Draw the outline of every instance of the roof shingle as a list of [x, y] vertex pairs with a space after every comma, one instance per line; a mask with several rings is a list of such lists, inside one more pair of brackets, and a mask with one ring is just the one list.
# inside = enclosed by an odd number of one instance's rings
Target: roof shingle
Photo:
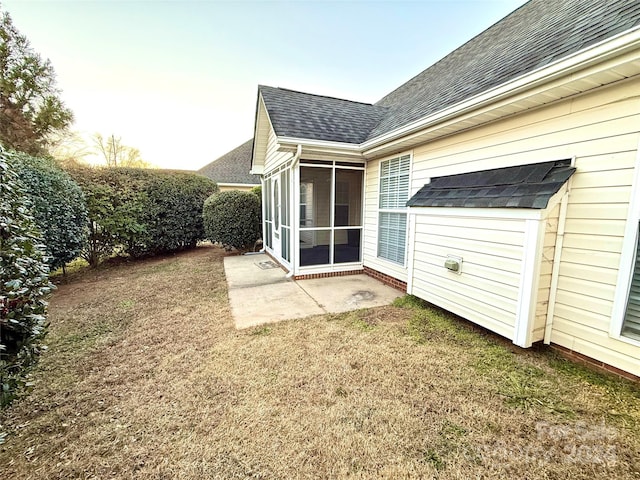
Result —
[[230, 183], [231, 184], [237, 184], [260, 185], [260, 176], [250, 174], [252, 153], [253, 149], [253, 138], [198, 170], [199, 173], [210, 178], [220, 184]]
[[575, 167], [571, 167], [571, 159], [501, 168], [433, 178], [430, 183], [426, 184], [407, 202], [407, 206], [416, 207], [461, 207], [484, 208], [518, 208], [543, 209], [547, 207], [550, 198], [556, 193], [575, 171]]
[[259, 91], [262, 95], [271, 121], [276, 134], [280, 136], [356, 144], [363, 142], [367, 135], [382, 118], [388, 108], [330, 97], [310, 94], [279, 88], [264, 86], [259, 86]]
[[623, 31], [640, 25], [640, 1], [631, 0], [531, 0], [494, 25], [463, 45], [380, 100], [374, 105], [388, 107], [388, 115], [369, 133], [368, 138], [373, 138], [456, 104], [583, 49]]
[[531, 0], [451, 53], [372, 105], [266, 86], [259, 87], [277, 135], [291, 137], [359, 144], [455, 105], [468, 99], [615, 35], [640, 25], [640, 0]]

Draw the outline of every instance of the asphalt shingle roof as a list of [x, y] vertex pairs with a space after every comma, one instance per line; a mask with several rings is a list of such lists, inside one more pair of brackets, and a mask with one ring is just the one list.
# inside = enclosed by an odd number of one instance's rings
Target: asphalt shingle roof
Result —
[[271, 87], [259, 87], [277, 135], [349, 143], [361, 143], [452, 106], [481, 93], [622, 32], [640, 25], [640, 0], [531, 0], [495, 24], [372, 105]]
[[418, 207], [524, 208], [537, 209], [546, 208], [549, 200], [562, 186], [576, 170], [571, 164], [571, 160], [562, 160], [502, 168], [433, 178], [430, 183], [426, 184], [407, 202], [407, 206]]
[[198, 170], [199, 173], [210, 178], [218, 183], [230, 183], [260, 185], [260, 176], [250, 174], [253, 145], [253, 138]]
[[278, 136], [330, 141], [357, 144], [363, 142], [374, 126], [380, 122], [386, 112], [387, 108], [364, 103], [305, 93], [279, 88], [260, 86], [259, 91], [262, 95], [274, 129]]

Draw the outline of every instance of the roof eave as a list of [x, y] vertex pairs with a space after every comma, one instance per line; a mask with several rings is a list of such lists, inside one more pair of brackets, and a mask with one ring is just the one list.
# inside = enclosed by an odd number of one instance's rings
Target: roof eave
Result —
[[[401, 140], [446, 122], [451, 121], [501, 101], [506, 101], [520, 94], [526, 93], [564, 78], [568, 82], [572, 80], [571, 75], [579, 71], [635, 51], [637, 57], [631, 63], [636, 69], [635, 74], [640, 74], [640, 27], [636, 27], [557, 61], [549, 65], [542, 67], [450, 107], [364, 142], [358, 147], [366, 157], [375, 157], [383, 146], [385, 151], [392, 149]], [[407, 148], [411, 145], [403, 141], [402, 148]], [[425, 140], [417, 139], [415, 145]], [[605, 84], [601, 82], [592, 88]], [[525, 105], [522, 110], [531, 108]], [[490, 120], [496, 120], [495, 115]]]

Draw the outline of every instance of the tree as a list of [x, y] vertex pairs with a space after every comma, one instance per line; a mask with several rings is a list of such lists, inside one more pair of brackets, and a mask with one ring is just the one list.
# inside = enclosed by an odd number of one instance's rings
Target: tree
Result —
[[46, 332], [46, 316], [47, 304], [46, 299], [53, 287], [48, 278], [49, 269], [44, 259], [44, 248], [35, 222], [30, 212], [30, 204], [12, 164], [12, 159], [0, 149], [0, 407], [8, 404], [23, 387], [28, 386], [28, 371], [37, 361], [42, 349], [41, 343]]
[[77, 166], [87, 164], [86, 157], [92, 153], [84, 139], [79, 132], [68, 129], [67, 130], [56, 132], [49, 136], [50, 144], [49, 149], [49, 153], [55, 160], [57, 164], [63, 168], [71, 168]]
[[141, 158], [140, 151], [136, 148], [124, 145], [120, 137], [116, 137], [113, 134], [105, 139], [101, 134], [96, 133], [93, 138], [95, 149], [97, 154], [102, 156], [106, 163], [107, 167], [149, 168], [151, 165]]
[[55, 132], [67, 128], [73, 120], [73, 115], [60, 98], [60, 92], [56, 85], [54, 70], [49, 60], [44, 60], [32, 49], [28, 40], [14, 26], [8, 12], [0, 11], [0, 142], [4, 147], [32, 154], [43, 154], [49, 145], [49, 136]]

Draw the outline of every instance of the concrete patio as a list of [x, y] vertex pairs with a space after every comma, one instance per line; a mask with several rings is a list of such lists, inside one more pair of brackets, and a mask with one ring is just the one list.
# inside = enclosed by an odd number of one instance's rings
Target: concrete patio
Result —
[[300, 318], [328, 313], [335, 313], [390, 304], [396, 298], [402, 296], [402, 292], [392, 288], [364, 274], [295, 281], [286, 277], [286, 272], [268, 256], [264, 254], [225, 257], [224, 265], [229, 297], [236, 328], [240, 329], [289, 319]]

